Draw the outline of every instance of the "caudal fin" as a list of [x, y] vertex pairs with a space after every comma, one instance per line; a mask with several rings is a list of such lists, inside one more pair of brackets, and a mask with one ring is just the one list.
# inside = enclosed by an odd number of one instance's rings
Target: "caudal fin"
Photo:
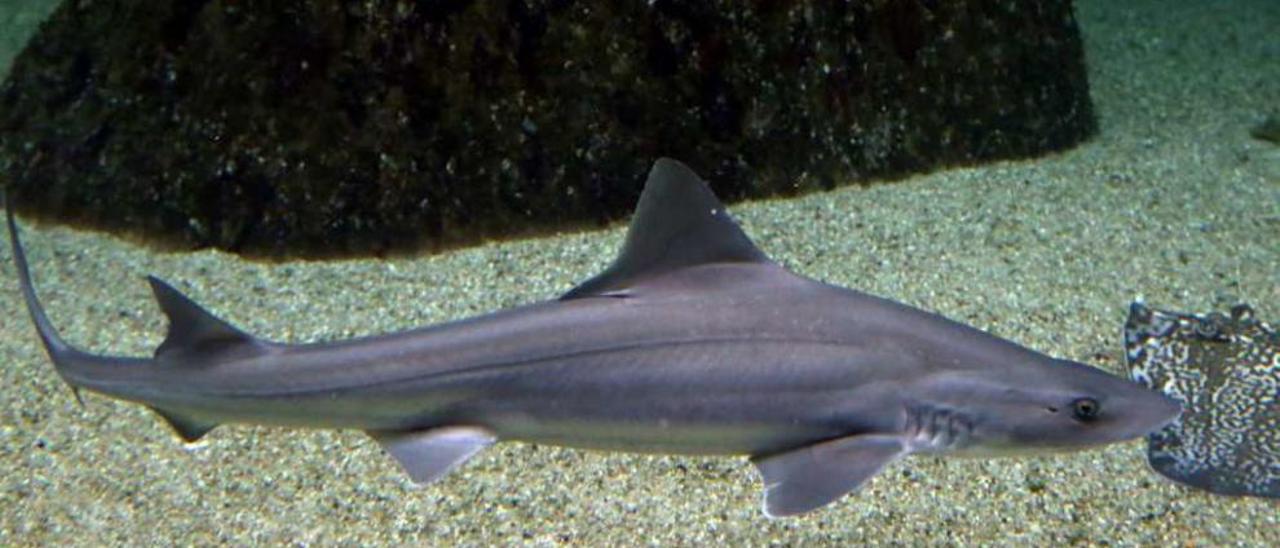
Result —
[[72, 388], [78, 401], [83, 405], [79, 391], [82, 387], [142, 403], [161, 415], [186, 442], [194, 442], [218, 424], [212, 421], [180, 411], [161, 408], [142, 397], [118, 389], [128, 383], [111, 383], [109, 379], [134, 367], [200, 367], [216, 360], [270, 351], [273, 345], [250, 336], [211, 314], [167, 284], [154, 277], [149, 279], [159, 305], [169, 319], [169, 332], [163, 344], [157, 349], [154, 359], [119, 357], [95, 355], [76, 349], [63, 340], [48, 318], [35, 293], [11, 203], [5, 199], [6, 217], [20, 288], [30, 315], [40, 338], [59, 374]]
[[[28, 265], [20, 239], [11, 201], [0, 190], [0, 197], [5, 203], [6, 217], [10, 240], [20, 287], [27, 309], [45, 349], [61, 375], [63, 365], [86, 354], [65, 342], [49, 320], [34, 291]], [[83, 405], [78, 386], [68, 380], [77, 400]]]

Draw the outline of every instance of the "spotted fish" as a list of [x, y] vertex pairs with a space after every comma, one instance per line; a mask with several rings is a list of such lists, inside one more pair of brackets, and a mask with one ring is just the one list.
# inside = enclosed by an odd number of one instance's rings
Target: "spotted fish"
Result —
[[1202, 315], [1153, 310], [1139, 301], [1132, 304], [1124, 331], [1127, 361], [1133, 379], [1181, 401], [1184, 411], [1180, 418], [1148, 436], [1148, 462], [1157, 472], [1179, 483], [1224, 495], [1280, 498], [1280, 334], [1267, 324], [1256, 319], [1249, 305], [1236, 305], [1228, 315], [1217, 313]]

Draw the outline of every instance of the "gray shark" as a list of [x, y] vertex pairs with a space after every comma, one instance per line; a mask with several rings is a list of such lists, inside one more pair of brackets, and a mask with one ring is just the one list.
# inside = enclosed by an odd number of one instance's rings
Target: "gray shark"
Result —
[[145, 405], [158, 413], [189, 443], [223, 422], [367, 431], [419, 483], [436, 480], [494, 442], [509, 440], [600, 450], [708, 455], [748, 455], [763, 477], [767, 516], [788, 516], [818, 508], [854, 490], [891, 462], [913, 453], [989, 455], [1075, 449], [1139, 437], [1166, 424], [1180, 413], [1176, 402], [1157, 392], [1080, 363], [1052, 358], [993, 335], [899, 303], [797, 276], [766, 257], [741, 230], [703, 180], [681, 163], [662, 158], [652, 168], [620, 255], [606, 271], [551, 301], [404, 332], [333, 342], [288, 345], [256, 338], [220, 320], [157, 278], [148, 279], [169, 324], [167, 337], [151, 357], [104, 356], [75, 349], [60, 337], [37, 301], [10, 207], [8, 222], [21, 290], [39, 335], [58, 372], [70, 386]]

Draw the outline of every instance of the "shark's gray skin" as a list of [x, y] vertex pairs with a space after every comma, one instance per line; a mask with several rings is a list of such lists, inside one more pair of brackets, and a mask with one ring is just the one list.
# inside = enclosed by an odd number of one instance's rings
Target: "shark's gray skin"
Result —
[[419, 482], [433, 481], [495, 441], [513, 440], [591, 449], [707, 455], [749, 455], [763, 477], [767, 515], [792, 515], [820, 507], [859, 487], [887, 464], [912, 453], [998, 454], [1073, 449], [1135, 438], [1166, 424], [1180, 412], [1175, 402], [1157, 392], [1083, 364], [1053, 358], [948, 319], [881, 298], [803, 278], [770, 261], [735, 224], [703, 180], [679, 162], [663, 158], [652, 168], [620, 256], [609, 269], [555, 300], [421, 329], [345, 341], [294, 345], [257, 339], [219, 320], [157, 278], [149, 278], [159, 304], [169, 319], [169, 335], [151, 358], [102, 356], [75, 349], [60, 338], [36, 299], [11, 214], [8, 222], [22, 293], [41, 338], [59, 373], [71, 386], [146, 405], [164, 417], [185, 440], [194, 441], [221, 422], [366, 430]]

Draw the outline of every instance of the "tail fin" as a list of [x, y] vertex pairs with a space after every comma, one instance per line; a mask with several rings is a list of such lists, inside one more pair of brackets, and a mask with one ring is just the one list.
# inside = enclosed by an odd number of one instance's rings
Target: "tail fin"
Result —
[[[209, 360], [235, 353], [244, 354], [270, 351], [272, 344], [253, 338], [212, 315], [160, 280], [149, 278], [157, 300], [170, 321], [169, 335], [156, 352], [155, 361], [176, 367], [206, 364]], [[70, 346], [60, 335], [49, 320], [35, 293], [24, 251], [20, 239], [11, 201], [5, 200], [6, 218], [20, 287], [29, 313], [40, 337], [58, 372], [72, 389], [78, 402], [83, 405], [79, 386], [75, 380], [75, 368], [86, 365], [107, 366], [102, 371], [123, 370], [131, 363], [148, 363], [152, 360], [93, 355]], [[159, 408], [142, 400], [137, 400], [159, 413], [186, 442], [194, 442], [218, 424], [211, 421]], [[0, 200], [6, 198], [0, 189]]]
[[[56, 368], [69, 361], [86, 354], [66, 343], [49, 320], [35, 293], [24, 251], [20, 241], [12, 204], [1, 191], [0, 198], [5, 201], [6, 219], [20, 287], [29, 313], [45, 348]], [[78, 386], [68, 381], [78, 402], [83, 405]]]

